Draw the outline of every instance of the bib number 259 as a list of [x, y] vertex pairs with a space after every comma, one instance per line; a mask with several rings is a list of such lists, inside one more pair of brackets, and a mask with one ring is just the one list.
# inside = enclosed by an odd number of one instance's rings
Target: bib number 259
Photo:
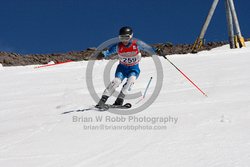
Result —
[[136, 62], [138, 60], [134, 57], [130, 58], [124, 58], [121, 60], [125, 63], [131, 64], [132, 63]]

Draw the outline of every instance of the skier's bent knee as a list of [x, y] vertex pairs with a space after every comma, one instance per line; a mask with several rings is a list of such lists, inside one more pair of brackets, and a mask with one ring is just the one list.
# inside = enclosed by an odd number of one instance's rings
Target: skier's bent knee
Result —
[[122, 81], [121, 80], [121, 79], [116, 77], [108, 86], [105, 90], [103, 94], [104, 95], [108, 96], [108, 97], [112, 95], [117, 87], [120, 85]]
[[129, 92], [129, 90], [130, 92], [135, 82], [136, 78], [136, 76], [130, 76], [127, 81], [123, 86], [122, 90], [121, 90], [124, 94], [128, 94]]

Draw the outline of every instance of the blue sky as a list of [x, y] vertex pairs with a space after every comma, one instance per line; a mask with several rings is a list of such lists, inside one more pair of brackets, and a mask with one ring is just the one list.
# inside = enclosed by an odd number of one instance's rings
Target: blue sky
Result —
[[[128, 25], [132, 27], [134, 31], [134, 36], [144, 41], [149, 44], [158, 43], [163, 43], [169, 41], [175, 43], [193, 43], [199, 33], [213, 0], [128, 0], [124, 1], [116, 0], [91, 0], [87, 1], [83, 0], [2, 0], [0, 8], [0, 50], [20, 53], [24, 54], [37, 53], [61, 53], [71, 51], [78, 51], [83, 50], [89, 47], [96, 47], [104, 41], [117, 35], [118, 31], [121, 26]], [[227, 40], [227, 34], [226, 19], [224, 7], [224, 0], [220, 0], [216, 12], [207, 32], [206, 37], [206, 41], [216, 41]], [[235, 3], [243, 36], [250, 38], [250, 33], [249, 22], [250, 14], [249, 10], [250, 0], [237, 0]]]

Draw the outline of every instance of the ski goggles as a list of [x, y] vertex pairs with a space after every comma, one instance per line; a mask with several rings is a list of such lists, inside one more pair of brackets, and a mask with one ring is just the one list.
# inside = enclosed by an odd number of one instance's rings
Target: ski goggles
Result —
[[132, 37], [132, 35], [119, 35], [120, 42], [121, 41], [129, 41]]

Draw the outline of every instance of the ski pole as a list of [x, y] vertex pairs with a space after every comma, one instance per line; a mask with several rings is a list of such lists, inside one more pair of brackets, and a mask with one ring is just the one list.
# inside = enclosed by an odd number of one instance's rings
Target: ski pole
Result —
[[152, 77], [150, 77], [150, 79], [148, 83], [144, 93], [143, 98], [145, 98], [146, 94], [147, 91], [152, 80]]
[[142, 97], [139, 101], [134, 104], [136, 104], [143, 100], [145, 97], [150, 84], [152, 80], [152, 77], [150, 77], [150, 79], [148, 83], [146, 88]]
[[201, 93], [207, 97], [208, 97], [206, 93], [201, 90], [190, 78], [186, 75], [176, 66], [165, 56], [163, 56], [167, 61], [168, 59], [168, 62], [176, 68], [189, 82], [190, 80], [190, 83], [194, 85]]

